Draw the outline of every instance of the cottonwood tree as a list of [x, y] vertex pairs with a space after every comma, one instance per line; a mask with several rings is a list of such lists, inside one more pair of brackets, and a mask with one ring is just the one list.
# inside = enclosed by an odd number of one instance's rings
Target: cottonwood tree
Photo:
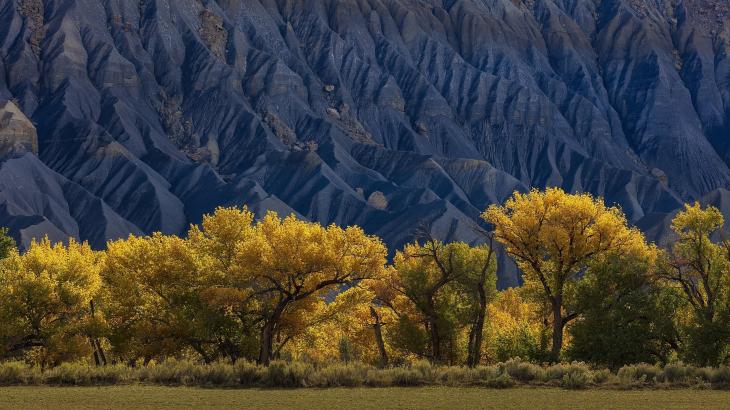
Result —
[[670, 252], [665, 255], [661, 277], [679, 288], [685, 300], [690, 307], [688, 316], [684, 324], [689, 339], [684, 351], [688, 359], [701, 365], [717, 365], [722, 359], [725, 348], [730, 340], [729, 323], [730, 281], [730, 242], [714, 243], [711, 236], [719, 232], [724, 223], [723, 214], [716, 208], [711, 206], [703, 209], [699, 203], [685, 205], [684, 210], [678, 213], [672, 221], [672, 229], [678, 237]]
[[[277, 349], [281, 349], [282, 343], [286, 340], [290, 340], [286, 351], [292, 358], [318, 362], [326, 362], [338, 357], [343, 361], [357, 360], [382, 366], [387, 365], [388, 359], [387, 351], [390, 347], [386, 341], [387, 333], [383, 322], [389, 323], [392, 319], [388, 313], [371, 305], [374, 298], [373, 292], [359, 284], [341, 292], [333, 300], [315, 299], [317, 308], [303, 312], [305, 316], [297, 320], [303, 325], [296, 327], [288, 326], [283, 330], [285, 334]], [[371, 316], [371, 308], [376, 309], [381, 322], [376, 322]], [[379, 338], [375, 326], [379, 323], [381, 327]], [[299, 315], [300, 310], [293, 311]]]
[[672, 318], [682, 305], [678, 292], [657, 279], [656, 272], [659, 250], [654, 246], [645, 246], [639, 243], [638, 247], [608, 254], [590, 264], [582, 280], [576, 286], [574, 308], [581, 313], [581, 318], [570, 327], [571, 343], [566, 352], [570, 359], [589, 362], [616, 370], [625, 364], [667, 362], [679, 347], [679, 334]]
[[259, 351], [259, 324], [256, 312], [256, 297], [260, 295], [254, 291], [250, 277], [241, 274], [236, 265], [237, 250], [245, 241], [250, 240], [256, 234], [254, 224], [255, 215], [245, 207], [218, 207], [213, 214], [204, 215], [201, 224], [191, 226], [188, 233], [188, 242], [199, 260], [204, 260], [209, 287], [202, 292], [201, 296], [208, 306], [228, 321], [228, 326], [220, 328], [221, 332], [218, 336], [220, 349], [233, 361], [243, 358], [250, 360], [257, 360]]
[[17, 245], [15, 241], [9, 234], [9, 228], [0, 228], [0, 261], [10, 256], [15, 251], [17, 251]]
[[282, 331], [285, 317], [296, 317], [295, 310], [303, 306], [312, 298], [322, 297], [344, 285], [349, 285], [378, 275], [385, 267], [387, 250], [379, 238], [367, 235], [358, 227], [343, 228], [333, 225], [326, 227], [290, 216], [283, 219], [273, 212], [269, 212], [264, 218], [254, 224], [251, 236], [235, 244], [235, 253], [233, 266], [227, 274], [227, 281], [230, 287], [242, 292], [240, 296], [247, 314], [252, 314], [260, 327], [258, 362], [268, 366], [274, 351], [274, 338]]
[[645, 242], [639, 230], [628, 227], [625, 216], [618, 208], [606, 206], [601, 198], [594, 198], [588, 194], [569, 194], [558, 188], [549, 188], [544, 191], [533, 190], [527, 193], [516, 193], [502, 206], [492, 205], [481, 216], [495, 227], [495, 239], [504, 245], [507, 253], [513, 258], [523, 273], [526, 286], [539, 286], [552, 311], [552, 336], [551, 359], [559, 362], [565, 325], [580, 315], [572, 307], [575, 284], [592, 261], [610, 252], [619, 251], [623, 247]]
[[466, 250], [463, 254], [464, 262], [464, 273], [458, 277], [455, 283], [457, 291], [462, 291], [468, 298], [464, 314], [468, 325], [467, 360], [466, 365], [473, 368], [480, 363], [482, 357], [485, 322], [487, 318], [487, 310], [489, 302], [496, 296], [496, 273], [497, 269], [496, 256], [492, 246], [481, 245]]
[[91, 316], [89, 307], [92, 300], [97, 295], [101, 285], [99, 273], [101, 255], [90, 248], [88, 244], [70, 239], [68, 245], [52, 243], [46, 238], [39, 242], [32, 242], [26, 253], [21, 255], [13, 248], [0, 265], [0, 356], [23, 357], [42, 366], [54, 365], [64, 361], [78, 360], [91, 354], [94, 347], [89, 343], [99, 328], [97, 320]]
[[[475, 247], [459, 242], [446, 244], [430, 238], [423, 244], [415, 243], [406, 245], [404, 249], [396, 254], [394, 261], [396, 277], [390, 282], [394, 290], [408, 298], [423, 318], [428, 333], [429, 357], [434, 363], [446, 363], [452, 361], [456, 348], [454, 340], [459, 330], [460, 320], [466, 319], [469, 329], [467, 352], [467, 361], [470, 366], [476, 365], [481, 357], [484, 321], [488, 302], [496, 290], [496, 261], [490, 248], [486, 245]], [[445, 347], [448, 342], [453, 347], [449, 350]]]
[[118, 356], [131, 361], [141, 358], [147, 361], [152, 359], [178, 355], [186, 349], [193, 349], [207, 362], [214, 360], [219, 352], [217, 345], [219, 332], [223, 326], [223, 320], [214, 310], [210, 309], [203, 296], [211, 284], [209, 263], [198, 255], [185, 239], [156, 233], [148, 237], [131, 236], [126, 239], [109, 242], [102, 274], [107, 292], [102, 306], [112, 330], [109, 336]]
[[543, 320], [542, 304], [537, 303], [522, 295], [523, 288], [509, 288], [498, 293], [488, 306], [488, 321], [485, 330], [486, 350], [487, 362], [503, 362], [516, 357], [536, 362], [543, 362], [545, 358], [545, 327]]
[[[381, 355], [379, 365], [385, 366], [393, 359], [402, 361], [414, 355], [421, 357], [427, 357], [429, 353], [426, 352], [427, 338], [421, 326], [426, 321], [419, 310], [404, 292], [399, 273], [393, 266], [388, 266], [381, 277], [363, 281], [362, 286], [369, 290], [373, 296], [368, 308], [370, 314], [372, 330]], [[389, 353], [386, 349], [390, 349]]]

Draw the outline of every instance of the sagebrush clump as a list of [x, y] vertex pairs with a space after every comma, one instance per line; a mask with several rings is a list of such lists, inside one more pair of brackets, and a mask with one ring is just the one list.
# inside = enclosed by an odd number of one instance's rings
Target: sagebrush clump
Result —
[[121, 365], [97, 366], [80, 363], [68, 363], [45, 370], [19, 361], [0, 363], [0, 385], [100, 386], [105, 385], [136, 384], [238, 388], [321, 388], [344, 387], [402, 387], [431, 386], [507, 388], [518, 386], [546, 386], [570, 389], [601, 388], [656, 388], [679, 387], [729, 389], [730, 368], [699, 368], [676, 363], [663, 367], [644, 364], [624, 367], [615, 373], [607, 369], [594, 369], [580, 362], [543, 366], [515, 359], [495, 365], [471, 368], [463, 366], [433, 366], [424, 361], [414, 365], [392, 367], [383, 369], [359, 362], [320, 364], [276, 360], [266, 367], [240, 360], [234, 364], [225, 361], [203, 364], [187, 360], [172, 360], [133, 367]]

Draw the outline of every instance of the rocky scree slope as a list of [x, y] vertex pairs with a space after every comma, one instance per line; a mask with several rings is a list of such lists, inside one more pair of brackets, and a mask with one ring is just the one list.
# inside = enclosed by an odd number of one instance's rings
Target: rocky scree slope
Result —
[[[358, 224], [398, 248], [422, 225], [443, 240], [479, 241], [474, 225], [482, 209], [528, 187], [559, 186], [572, 191], [589, 191], [623, 207], [629, 218], [657, 239], [666, 237], [666, 221], [682, 202], [701, 198], [722, 203], [730, 181], [730, 4], [719, 0], [0, 0], [0, 102], [0, 139], [4, 148], [0, 172], [0, 225], [9, 225], [23, 244], [44, 233], [57, 240], [71, 234], [100, 247], [110, 238], [153, 231], [180, 233], [218, 205], [247, 204], [259, 214], [271, 209], [326, 223]], [[16, 107], [26, 119], [10, 133], [2, 120]], [[500, 287], [518, 283], [514, 269], [500, 272]]]

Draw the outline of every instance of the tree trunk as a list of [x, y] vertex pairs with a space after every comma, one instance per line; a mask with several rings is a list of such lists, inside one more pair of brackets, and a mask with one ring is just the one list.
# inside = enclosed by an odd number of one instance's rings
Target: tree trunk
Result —
[[208, 353], [205, 350], [201, 342], [199, 342], [194, 341], [190, 343], [190, 346], [202, 357], [205, 364], [209, 364], [212, 363], [212, 359]]
[[479, 364], [481, 357], [484, 324], [486, 316], [487, 302], [486, 292], [484, 290], [482, 285], [479, 290], [479, 311], [475, 322], [471, 331], [469, 345], [470, 349], [468, 353], [467, 364], [470, 367], [474, 367]]
[[442, 358], [441, 345], [440, 335], [438, 329], [438, 318], [432, 313], [429, 317], [429, 326], [432, 352], [431, 353], [431, 359], [433, 363], [438, 364], [443, 362]]
[[290, 301], [288, 298], [279, 302], [269, 317], [261, 331], [260, 350], [258, 363], [264, 366], [268, 366], [272, 358], [274, 352], [273, 347], [274, 338], [277, 327], [281, 317], [286, 307]]
[[100, 341], [97, 337], [95, 340], [95, 344], [101, 360], [102, 365], [106, 366], [108, 363], [103, 347], [101, 345]]
[[380, 360], [379, 364], [381, 368], [387, 367], [389, 362], [389, 361], [382, 333], [382, 323], [379, 316], [374, 308], [371, 305], [370, 310], [371, 316], [374, 318], [375, 322], [373, 326], [376, 341], [380, 355]]
[[562, 349], [564, 322], [562, 315], [562, 307], [559, 299], [557, 299], [552, 302], [553, 318], [553, 332], [552, 337], [551, 360], [556, 363], [560, 361], [560, 354]]
[[[98, 338], [90, 337], [90, 341], [92, 348], [96, 365], [101, 367], [101, 365], [106, 366], [107, 362], [105, 354]], [[89, 304], [90, 308], [90, 315], [92, 319], [95, 317], [95, 305], [93, 300], [90, 300]]]
[[260, 365], [267, 366], [270, 364], [273, 349], [273, 345], [274, 321], [268, 321], [262, 329], [261, 334], [261, 340], [259, 358], [258, 362]]
[[93, 338], [89, 338], [89, 342], [92, 348], [94, 360], [97, 367], [102, 365], [101, 361], [101, 357], [100, 357], [94, 341]]

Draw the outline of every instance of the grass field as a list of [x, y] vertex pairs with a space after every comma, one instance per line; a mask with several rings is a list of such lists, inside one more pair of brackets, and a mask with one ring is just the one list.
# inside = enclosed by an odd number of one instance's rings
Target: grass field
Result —
[[556, 408], [563, 409], [607, 408], [618, 409], [638, 409], [642, 408], [663, 409], [694, 409], [727, 408], [730, 403], [730, 392], [710, 390], [653, 390], [631, 391], [603, 390], [570, 391], [559, 389], [537, 388], [519, 388], [503, 390], [472, 388], [423, 387], [419, 388], [357, 388], [277, 390], [238, 390], [135, 386], [119, 386], [115, 387], [83, 387], [79, 388], [59, 387], [14, 387], [0, 388], [0, 408], [5, 409], [111, 409], [120, 408], [143, 409], [180, 408], [312, 409], [446, 409], [450, 408], [465, 409], [509, 408], [540, 409]]

